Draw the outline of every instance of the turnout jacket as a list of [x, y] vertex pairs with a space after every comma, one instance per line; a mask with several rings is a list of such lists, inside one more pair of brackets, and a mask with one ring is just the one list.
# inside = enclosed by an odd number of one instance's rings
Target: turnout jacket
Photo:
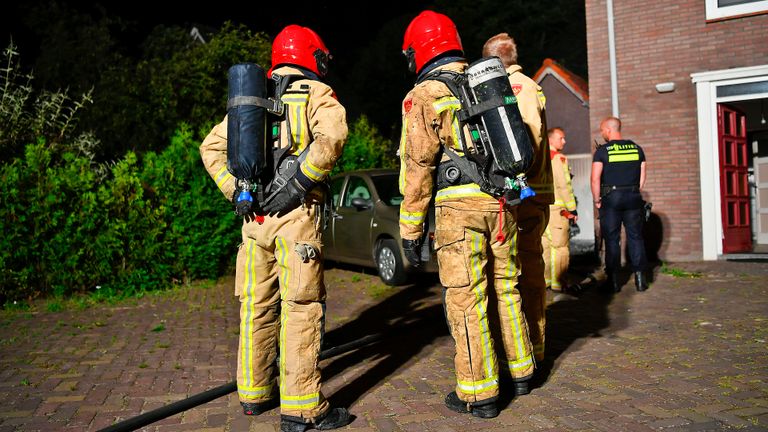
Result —
[[552, 163], [552, 172], [554, 181], [555, 195], [555, 199], [553, 205], [560, 208], [566, 209], [571, 212], [576, 210], [576, 201], [572, 187], [571, 177], [566, 156], [562, 153], [555, 150], [550, 150]]
[[[405, 96], [402, 106], [402, 128], [399, 152], [401, 163], [399, 179], [399, 189], [404, 197], [400, 207], [400, 233], [402, 238], [412, 240], [422, 237], [423, 225], [434, 192], [435, 206], [448, 206], [460, 210], [499, 211], [499, 201], [480, 190], [479, 186], [473, 183], [448, 187], [438, 191], [434, 190], [435, 171], [441, 161], [449, 161], [450, 157], [442, 153], [442, 144], [458, 150], [457, 133], [464, 133], [466, 145], [471, 145], [471, 140], [466, 130], [460, 130], [456, 112], [461, 109], [460, 101], [443, 82], [435, 80], [426, 80], [418, 84]], [[447, 70], [463, 73], [468, 65], [466, 61], [455, 61], [436, 68], [434, 70]]]

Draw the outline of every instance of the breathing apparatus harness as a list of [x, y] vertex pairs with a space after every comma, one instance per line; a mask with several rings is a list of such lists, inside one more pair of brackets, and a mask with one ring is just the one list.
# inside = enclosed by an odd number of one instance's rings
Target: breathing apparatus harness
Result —
[[[438, 188], [461, 184], [474, 183], [484, 192], [500, 200], [500, 209], [505, 205], [513, 206], [536, 194], [527, 183], [525, 172], [530, 166], [534, 156], [533, 149], [502, 63], [497, 57], [487, 57], [479, 60], [470, 65], [464, 73], [438, 69], [419, 77], [417, 84], [427, 80], [436, 80], [445, 84], [462, 105], [455, 115], [461, 127], [456, 137], [462, 155], [448, 145], [443, 145], [443, 150], [452, 160], [438, 167]], [[467, 145], [463, 131], [466, 125], [473, 145]]]

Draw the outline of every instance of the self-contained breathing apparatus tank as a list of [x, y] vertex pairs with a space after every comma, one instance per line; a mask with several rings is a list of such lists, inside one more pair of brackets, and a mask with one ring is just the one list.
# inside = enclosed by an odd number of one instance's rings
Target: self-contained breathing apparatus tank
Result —
[[227, 169], [235, 178], [235, 214], [242, 216], [258, 211], [264, 200], [264, 188], [267, 184], [263, 176], [267, 171], [267, 160], [266, 156], [267, 138], [268, 112], [274, 105], [274, 101], [267, 99], [267, 78], [263, 68], [253, 63], [242, 63], [231, 66], [228, 72], [228, 96], [227, 111], [228, 115], [227, 130]]
[[497, 57], [487, 57], [470, 64], [466, 71], [467, 79], [469, 110], [477, 114], [476, 121], [470, 117], [468, 124], [473, 142], [477, 148], [492, 152], [494, 164], [490, 174], [503, 177], [505, 188], [517, 190], [521, 200], [536, 194], [527, 184], [525, 173], [533, 161], [534, 153], [526, 127], [523, 121], [505, 69], [501, 60]]
[[[456, 182], [465, 175], [487, 193], [499, 199], [504, 198], [509, 205], [516, 205], [522, 200], [535, 195], [535, 191], [528, 185], [525, 173], [534, 160], [534, 151], [503, 64], [498, 57], [487, 57], [470, 64], [464, 74], [441, 70], [429, 74], [423, 79], [436, 79], [446, 84], [460, 101], [462, 108], [456, 114], [459, 121], [468, 128], [472, 146], [468, 146], [463, 135], [458, 137], [460, 146], [465, 158], [460, 158], [453, 150], [446, 148], [446, 152], [458, 168], [450, 167], [445, 172], [446, 180], [450, 183]], [[474, 166], [470, 165], [467, 160], [474, 162]]]

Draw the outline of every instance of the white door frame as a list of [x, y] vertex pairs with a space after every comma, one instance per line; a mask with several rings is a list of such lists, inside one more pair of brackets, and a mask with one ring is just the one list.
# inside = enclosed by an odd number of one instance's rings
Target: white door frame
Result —
[[691, 74], [692, 81], [696, 86], [700, 168], [702, 235], [702, 255], [704, 260], [717, 260], [723, 253], [722, 243], [723, 233], [721, 209], [717, 117], [717, 103], [730, 102], [763, 98], [768, 97], [768, 93], [763, 93], [724, 97], [717, 97], [717, 88], [721, 86], [763, 81], [768, 80], [768, 64], [748, 67], [695, 73]]

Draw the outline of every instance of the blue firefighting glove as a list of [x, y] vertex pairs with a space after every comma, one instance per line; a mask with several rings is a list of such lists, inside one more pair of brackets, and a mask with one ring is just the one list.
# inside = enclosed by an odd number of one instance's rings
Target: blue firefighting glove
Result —
[[309, 179], [298, 169], [294, 176], [287, 181], [284, 186], [280, 188], [278, 192], [271, 196], [265, 203], [263, 207], [265, 213], [271, 216], [282, 216], [300, 206], [304, 201], [308, 190], [315, 184]]
[[414, 240], [402, 239], [402, 244], [404, 252], [405, 257], [410, 263], [414, 267], [419, 267], [421, 264], [421, 252], [422, 240], [423, 239], [419, 238]]

